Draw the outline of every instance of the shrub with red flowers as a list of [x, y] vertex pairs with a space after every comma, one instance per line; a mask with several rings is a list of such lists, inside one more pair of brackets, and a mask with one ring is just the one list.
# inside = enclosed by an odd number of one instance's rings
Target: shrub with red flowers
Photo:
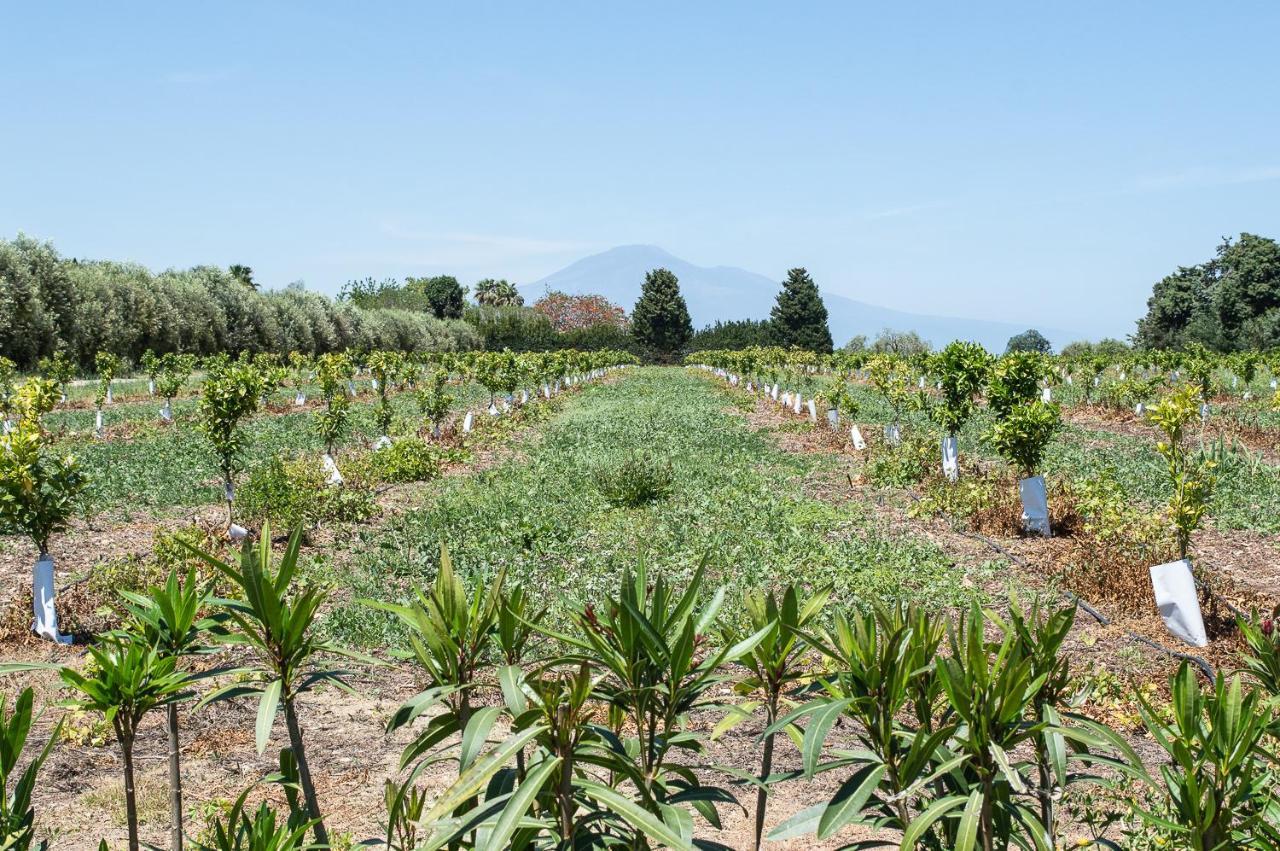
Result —
[[533, 305], [533, 309], [547, 317], [556, 331], [563, 332], [583, 329], [602, 324], [623, 328], [628, 327], [629, 321], [623, 308], [610, 302], [603, 296], [595, 294], [571, 295], [561, 291], [549, 291]]

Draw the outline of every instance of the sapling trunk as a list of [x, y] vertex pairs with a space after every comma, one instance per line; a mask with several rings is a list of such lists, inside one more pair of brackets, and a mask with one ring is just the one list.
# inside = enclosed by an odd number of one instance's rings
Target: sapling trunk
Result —
[[329, 842], [327, 831], [324, 825], [306, 755], [301, 731], [296, 714], [293, 697], [289, 696], [282, 700], [291, 747], [297, 764], [299, 777], [309, 818], [315, 820], [314, 832], [317, 843], [328, 848]]
[[167, 707], [169, 782], [171, 813], [171, 851], [181, 851], [183, 846], [183, 818], [178, 709], [177, 703], [170, 703]]
[[130, 851], [139, 851], [140, 847], [139, 841], [133, 759], [133, 732], [120, 724], [117, 724], [117, 735], [120, 742], [123, 760], [124, 793], [126, 808], [126, 817], [128, 833], [128, 842]]
[[[770, 733], [765, 737], [760, 770], [760, 785], [757, 790], [756, 801], [755, 826], [755, 850], [760, 851], [766, 815], [768, 792], [766, 782], [771, 772], [774, 748], [775, 733]], [[771, 727], [776, 722], [777, 714], [777, 697], [771, 695], [766, 707], [766, 728]]]

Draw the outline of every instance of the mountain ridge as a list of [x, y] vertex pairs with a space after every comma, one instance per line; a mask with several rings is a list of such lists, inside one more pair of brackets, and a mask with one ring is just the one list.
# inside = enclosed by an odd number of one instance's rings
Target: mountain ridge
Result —
[[[547, 290], [560, 290], [571, 294], [596, 293], [629, 310], [638, 299], [645, 271], [665, 266], [677, 276], [695, 328], [702, 328], [715, 322], [767, 318], [782, 282], [751, 271], [728, 265], [698, 266], [655, 245], [631, 244], [618, 246], [580, 259], [538, 281], [518, 287], [529, 302], [537, 299]], [[916, 313], [883, 307], [827, 291], [821, 292], [828, 311], [830, 328], [837, 347], [859, 334], [872, 338], [886, 328], [901, 331], [913, 330], [938, 347], [956, 338], [980, 342], [991, 351], [1003, 351], [1009, 338], [1032, 327], [1003, 321]], [[1056, 348], [1086, 336], [1060, 329], [1037, 327]]]

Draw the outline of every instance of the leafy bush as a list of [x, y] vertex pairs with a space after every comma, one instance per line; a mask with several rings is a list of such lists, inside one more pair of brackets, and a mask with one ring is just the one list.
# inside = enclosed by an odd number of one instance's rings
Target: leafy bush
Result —
[[1183, 443], [1186, 426], [1199, 416], [1197, 401], [1198, 388], [1188, 385], [1164, 398], [1147, 412], [1147, 421], [1164, 431], [1164, 440], [1158, 442], [1156, 449], [1165, 460], [1172, 491], [1168, 507], [1170, 520], [1173, 525], [1180, 558], [1187, 558], [1191, 535], [1198, 528], [1209, 507], [1216, 480], [1213, 461], [1203, 454], [1195, 455], [1189, 453]]
[[255, 527], [268, 523], [279, 528], [312, 528], [325, 521], [358, 522], [366, 520], [377, 513], [373, 490], [360, 478], [358, 464], [351, 467], [340, 486], [327, 484], [327, 474], [318, 460], [312, 457], [303, 456], [289, 459], [276, 457], [253, 469], [240, 490], [238, 503], [244, 517]]
[[1016, 405], [1003, 414], [992, 426], [987, 435], [987, 439], [991, 446], [1024, 477], [1034, 476], [1038, 471], [1050, 441], [1061, 427], [1061, 413], [1058, 405], [1037, 400]]
[[620, 508], [634, 508], [664, 498], [670, 493], [673, 483], [673, 471], [669, 462], [658, 460], [646, 454], [631, 453], [618, 462], [598, 467], [593, 471], [593, 478], [599, 491], [612, 506]]
[[937, 447], [933, 441], [921, 434], [904, 434], [901, 444], [894, 446], [882, 440], [870, 443], [868, 457], [862, 473], [867, 482], [877, 487], [910, 487], [929, 475], [936, 465]]
[[441, 471], [440, 450], [416, 438], [404, 438], [368, 454], [361, 459], [361, 463], [369, 472], [371, 478], [382, 482], [401, 483], [430, 480], [439, 476]]

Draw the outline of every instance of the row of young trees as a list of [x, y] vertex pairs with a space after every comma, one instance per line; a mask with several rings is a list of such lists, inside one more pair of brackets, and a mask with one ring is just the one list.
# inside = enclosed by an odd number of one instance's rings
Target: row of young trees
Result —
[[[823, 388], [809, 404], [809, 416], [818, 420], [817, 399], [829, 404], [831, 425], [837, 426], [842, 416], [853, 422], [850, 437], [857, 449], [863, 441], [856, 423], [860, 407], [850, 383], [864, 382], [876, 390], [890, 410], [890, 421], [885, 424], [885, 442], [894, 452], [901, 443], [904, 414], [909, 410], [923, 413], [941, 433], [942, 471], [952, 483], [960, 478], [959, 434], [985, 400], [990, 422], [981, 439], [1018, 473], [1023, 525], [1027, 533], [1051, 535], [1046, 485], [1040, 470], [1051, 441], [1061, 426], [1061, 408], [1052, 397], [1053, 388], [1072, 381], [1073, 373], [1097, 382], [1104, 367], [1091, 357], [1076, 365], [1031, 352], [1013, 352], [996, 359], [976, 344], [955, 342], [938, 353], [911, 359], [879, 354], [866, 358], [845, 354], [832, 358], [817, 358], [810, 353], [775, 349], [699, 353], [690, 357], [735, 384], [779, 400], [779, 385], [795, 388], [805, 378], [823, 381]], [[1170, 371], [1168, 379], [1150, 386], [1160, 397], [1149, 409], [1140, 403], [1137, 414], [1161, 435], [1155, 447], [1165, 465], [1170, 497], [1163, 516], [1176, 544], [1177, 561], [1150, 566], [1154, 599], [1166, 624], [1178, 638], [1197, 647], [1208, 644], [1194, 567], [1190, 560], [1190, 541], [1209, 510], [1217, 480], [1215, 455], [1202, 444], [1198, 450], [1187, 445], [1192, 424], [1208, 419], [1216, 372], [1223, 388], [1242, 379], [1247, 389], [1255, 379], [1260, 362], [1245, 354], [1214, 356], [1202, 351], [1193, 357], [1183, 353], [1160, 353], [1158, 358]], [[1280, 407], [1280, 363], [1272, 362], [1272, 406]], [[780, 398], [798, 414], [802, 412], [800, 393], [789, 389]], [[1121, 381], [1125, 370], [1145, 367], [1120, 364]]]
[[[306, 402], [303, 388], [317, 383], [324, 403], [313, 419], [330, 485], [343, 482], [335, 458], [350, 429], [351, 400], [359, 361], [347, 352], [334, 352], [313, 359], [296, 352], [286, 361], [268, 354], [232, 360], [224, 355], [208, 359], [200, 386], [195, 425], [214, 451], [221, 477], [228, 535], [237, 540], [248, 532], [234, 522], [237, 475], [243, 471], [247, 421], [259, 411], [268, 395], [292, 382], [297, 405]], [[65, 528], [88, 477], [74, 456], [64, 452], [43, 426], [42, 417], [59, 403], [59, 381], [55, 378], [28, 378], [15, 387], [1, 380], [4, 430], [0, 435], [0, 529], [28, 534], [40, 555], [33, 576], [34, 631], [51, 640], [67, 643], [71, 638], [60, 632], [54, 604], [53, 560], [48, 549], [51, 536]], [[549, 398], [565, 384], [600, 376], [605, 370], [635, 361], [629, 353], [562, 351], [520, 355], [510, 352], [437, 353], [421, 357], [390, 351], [372, 353], [362, 363], [378, 396], [373, 414], [382, 434], [375, 449], [390, 446], [391, 388], [413, 393], [425, 425], [421, 433], [436, 439], [454, 400], [448, 388], [451, 377], [478, 382], [490, 392], [488, 411], [492, 415], [536, 397]], [[152, 358], [153, 383], [166, 400], [160, 417], [172, 422], [171, 400], [182, 392], [191, 375], [192, 360], [186, 356], [170, 355]], [[114, 356], [98, 357], [101, 376], [96, 399], [100, 432], [103, 411], [110, 399]], [[462, 430], [469, 430], [472, 420], [469, 413]]]
[[[1013, 603], [1005, 616], [975, 606], [950, 623], [913, 606], [859, 608], [832, 603], [829, 589], [793, 584], [743, 595], [744, 619], [723, 616], [724, 592], [706, 589], [703, 567], [683, 589], [640, 564], [607, 599], [571, 612], [567, 629], [553, 629], [533, 594], [501, 575], [484, 579], [456, 571], [443, 547], [434, 581], [402, 602], [363, 601], [400, 619], [411, 640], [397, 657], [413, 668], [423, 688], [392, 715], [386, 730], [410, 733], [396, 772], [385, 781], [385, 831], [367, 843], [401, 851], [615, 847], [635, 850], [716, 848], [722, 808], [739, 806], [735, 785], [756, 799], [752, 848], [765, 840], [769, 801], [778, 789], [826, 774], [837, 777], [837, 791], [774, 827], [767, 838], [832, 840], [852, 825], [892, 836], [856, 844], [947, 851], [1060, 848], [1081, 828], [1096, 831], [1076, 844], [1116, 847], [1124, 840], [1195, 849], [1276, 848], [1280, 831], [1270, 787], [1276, 763], [1280, 658], [1274, 633], [1244, 618], [1245, 670], [1202, 686], [1185, 663], [1171, 679], [1169, 707], [1139, 694], [1142, 719], [1162, 757], [1154, 773], [1120, 733], [1076, 711], [1073, 670], [1062, 650], [1076, 611]], [[180, 703], [256, 699], [255, 739], [260, 754], [271, 744], [281, 715], [288, 739], [271, 782], [281, 785], [285, 812], [246, 806], [249, 788], [211, 826], [200, 848], [290, 850], [331, 846], [332, 835], [308, 760], [303, 710], [308, 691], [327, 686], [354, 691], [353, 675], [333, 663], [388, 664], [321, 638], [318, 623], [328, 588], [296, 578], [301, 533], [295, 530], [278, 561], [265, 528], [259, 545], [245, 544], [237, 565], [193, 549], [213, 575], [171, 573], [165, 585], [125, 596], [128, 621], [90, 650], [93, 666], [57, 669], [76, 707], [108, 717], [121, 751], [130, 849], [140, 849], [132, 753], [144, 718], [163, 709], [168, 717], [172, 849], [180, 851], [185, 839]], [[0, 842], [19, 851], [33, 847], [37, 827], [30, 793], [59, 733], [19, 772], [34, 713], [30, 688], [0, 720], [0, 787], [15, 790], [0, 815]], [[760, 727], [758, 764], [728, 767], [710, 762], [707, 741], [753, 720]], [[1090, 786], [1111, 786], [1143, 802], [1122, 815], [1067, 811]], [[775, 771], [776, 750], [791, 741], [798, 752], [800, 771]], [[241, 651], [196, 675], [191, 659], [229, 647]], [[422, 787], [426, 771], [450, 772], [443, 789], [431, 795]], [[213, 581], [229, 583], [233, 594], [214, 600]], [[708, 735], [707, 715], [722, 719]]]

